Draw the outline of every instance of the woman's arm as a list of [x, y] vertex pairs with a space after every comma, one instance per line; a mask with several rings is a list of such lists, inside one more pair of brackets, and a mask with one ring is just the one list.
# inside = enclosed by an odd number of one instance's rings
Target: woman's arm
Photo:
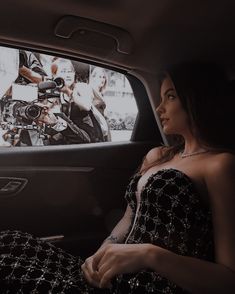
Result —
[[[122, 218], [115, 227], [108, 238], [103, 242], [102, 246], [106, 244], [118, 243], [122, 243], [125, 236], [128, 232], [131, 224], [133, 213], [133, 212], [129, 205], [128, 204], [124, 215]], [[140, 171], [157, 159], [161, 156], [162, 148], [164, 147], [157, 147], [152, 149], [151, 149], [144, 158], [140, 168]]]
[[230, 268], [217, 262], [215, 263], [205, 261], [195, 258], [181, 256], [167, 250], [151, 245], [146, 249], [147, 253], [148, 263], [151, 269], [192, 293], [221, 294], [225, 293], [227, 294], [231, 294], [235, 293], [235, 272]]
[[[128, 204], [125, 212], [122, 218], [114, 228], [108, 238], [104, 240], [102, 246], [108, 244], [118, 243], [122, 243], [124, 240], [125, 235], [128, 233], [131, 223], [133, 215], [133, 211]], [[160, 154], [162, 147], [158, 147], [151, 149], [144, 158], [140, 170], [142, 170], [146, 165], [150, 164], [160, 156]]]
[[104, 241], [101, 246], [102, 248], [104, 245], [118, 243], [122, 243], [124, 242], [124, 238], [128, 232], [131, 225], [132, 217], [133, 213], [132, 210], [128, 204], [126, 210], [126, 211], [121, 219], [114, 228], [111, 233]]
[[104, 248], [110, 244], [120, 243], [124, 241], [124, 237], [128, 232], [131, 224], [132, 216], [132, 211], [129, 205], [127, 205], [126, 211], [121, 219], [114, 228], [111, 233], [109, 237], [106, 238], [100, 247], [95, 254], [87, 258], [83, 264], [82, 267], [83, 272], [86, 279], [90, 284], [94, 286], [99, 287], [100, 283], [100, 278], [98, 273], [96, 264], [94, 262], [94, 257]]

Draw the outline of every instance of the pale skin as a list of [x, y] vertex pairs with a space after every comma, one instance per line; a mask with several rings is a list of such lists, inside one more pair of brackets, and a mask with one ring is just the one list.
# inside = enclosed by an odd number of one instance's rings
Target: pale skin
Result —
[[105, 74], [104, 69], [97, 67], [92, 71], [90, 83], [94, 90], [96, 90], [98, 92], [102, 92], [102, 91], [106, 84], [107, 80], [107, 78]]
[[[195, 258], [178, 255], [170, 251], [151, 244], [123, 244], [125, 234], [129, 229], [132, 211], [128, 205], [123, 217], [114, 229], [111, 235], [116, 238], [115, 242], [121, 244], [113, 244], [111, 240], [106, 240], [97, 252], [86, 260], [82, 267], [85, 277], [90, 284], [99, 287], [109, 287], [113, 278], [119, 274], [136, 272], [142, 269], [151, 269], [192, 293], [235, 293], [235, 179], [235, 156], [229, 153], [220, 153], [208, 151], [194, 156], [182, 158], [177, 154], [169, 161], [152, 167], [143, 173], [138, 184], [138, 191], [142, 188], [150, 175], [163, 168], [176, 168], [190, 177], [203, 201], [211, 207], [212, 213], [215, 253], [215, 262], [209, 262]], [[169, 77], [163, 81], [161, 88], [161, 102], [157, 109], [158, 114], [162, 123], [163, 131], [167, 134], [181, 134], [185, 141], [184, 155], [199, 151], [205, 151], [188, 127], [188, 115], [183, 109], [173, 83]], [[154, 162], [161, 154], [163, 148], [154, 148], [147, 154], [142, 167]]]

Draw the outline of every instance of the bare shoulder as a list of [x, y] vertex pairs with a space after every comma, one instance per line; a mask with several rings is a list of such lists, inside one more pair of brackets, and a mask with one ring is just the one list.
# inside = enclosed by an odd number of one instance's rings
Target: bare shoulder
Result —
[[158, 146], [160, 147], [156, 147], [152, 149], [146, 154], [145, 159], [148, 164], [150, 164], [155, 161], [159, 159], [163, 154], [164, 150], [168, 147], [162, 146]]
[[207, 161], [205, 172], [206, 172], [206, 177], [209, 177], [213, 175], [214, 178], [217, 175], [224, 175], [222, 176], [230, 175], [235, 173], [235, 155], [231, 153], [225, 152], [224, 153], [220, 153], [212, 155]]
[[167, 148], [163, 146], [159, 146], [161, 147], [156, 147], [152, 149], [149, 151], [148, 152], [144, 158], [142, 165], [140, 170], [142, 171], [143, 170], [150, 165], [156, 161], [161, 157], [163, 153], [163, 149]]
[[205, 180], [208, 190], [211, 195], [216, 195], [217, 200], [220, 195], [225, 198], [226, 193], [228, 197], [232, 197], [234, 195], [235, 187], [235, 155], [230, 153], [220, 153], [211, 156], [206, 162], [205, 173]]

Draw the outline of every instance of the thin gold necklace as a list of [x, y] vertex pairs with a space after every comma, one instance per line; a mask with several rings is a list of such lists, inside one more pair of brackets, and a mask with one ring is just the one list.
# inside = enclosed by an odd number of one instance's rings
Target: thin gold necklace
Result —
[[203, 150], [194, 152], [190, 153], [186, 153], [185, 155], [183, 151], [182, 150], [179, 154], [182, 159], [183, 158], [189, 157], [197, 155], [208, 152], [208, 150]]

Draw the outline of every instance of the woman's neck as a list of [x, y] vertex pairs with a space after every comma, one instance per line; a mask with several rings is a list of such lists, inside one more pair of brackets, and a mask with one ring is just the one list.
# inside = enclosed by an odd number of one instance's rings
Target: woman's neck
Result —
[[195, 144], [189, 145], [188, 144], [184, 146], [184, 148], [183, 152], [186, 154], [188, 154], [202, 151], [206, 151], [207, 149], [198, 144]]
[[202, 151], [207, 150], [206, 148], [202, 146], [202, 145], [199, 141], [199, 140], [195, 138], [195, 137], [190, 134], [188, 136], [184, 136], [184, 141], [185, 141], [183, 153], [186, 154], [190, 154], [195, 152], [199, 152]]

